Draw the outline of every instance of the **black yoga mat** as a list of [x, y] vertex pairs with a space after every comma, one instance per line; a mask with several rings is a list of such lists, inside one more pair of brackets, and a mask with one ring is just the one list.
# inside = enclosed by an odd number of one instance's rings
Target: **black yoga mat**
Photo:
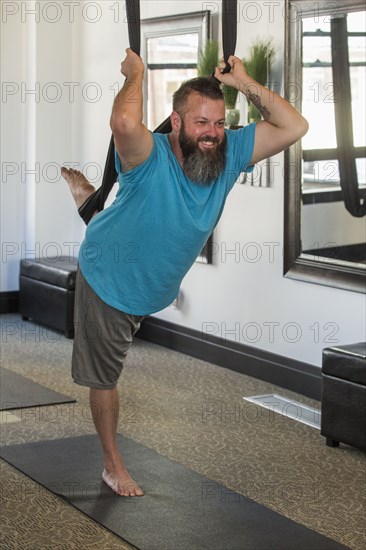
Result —
[[69, 403], [75, 402], [76, 400], [40, 385], [37, 383], [5, 368], [0, 368], [0, 410], [9, 410], [40, 406]]
[[[123, 539], [141, 550], [307, 550], [345, 550], [344, 546], [284, 517], [261, 505], [187, 468], [132, 440], [119, 435], [118, 444], [123, 454], [126, 465], [134, 479], [141, 485], [145, 493], [143, 497], [119, 497], [101, 481], [102, 459], [98, 436], [91, 435], [4, 447], [1, 451], [1, 457], [39, 483], [53, 492], [63, 497], [74, 506]], [[14, 496], [20, 489], [14, 486]]]

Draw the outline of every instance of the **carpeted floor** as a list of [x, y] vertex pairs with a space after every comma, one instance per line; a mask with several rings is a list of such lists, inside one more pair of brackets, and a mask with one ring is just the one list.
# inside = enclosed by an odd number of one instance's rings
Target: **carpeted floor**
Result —
[[[120, 383], [121, 403], [120, 433], [145, 445], [193, 470], [355, 550], [365, 547], [365, 484], [366, 462], [365, 453], [344, 445], [337, 449], [328, 448], [318, 430], [242, 400], [243, 396], [271, 393], [278, 393], [317, 408], [319, 403], [270, 384], [236, 373], [144, 341], [137, 339], [127, 359]], [[95, 433], [88, 406], [87, 390], [73, 383], [68, 372], [73, 342], [49, 330], [21, 321], [17, 315], [3, 315], [2, 320], [2, 366], [21, 374], [49, 388], [77, 399], [77, 403], [11, 411], [19, 422], [6, 422], [10, 417], [6, 410], [1, 413], [1, 437], [3, 446], [45, 439], [55, 439]], [[127, 549], [132, 547], [5, 463], [1, 463], [2, 484], [1, 547], [7, 550]]]

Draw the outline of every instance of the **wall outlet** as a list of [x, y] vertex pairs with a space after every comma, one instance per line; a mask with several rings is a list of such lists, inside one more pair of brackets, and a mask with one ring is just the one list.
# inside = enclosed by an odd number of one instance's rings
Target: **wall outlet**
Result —
[[180, 290], [177, 296], [173, 302], [172, 305], [173, 308], [179, 310], [181, 305], [181, 300], [182, 296]]

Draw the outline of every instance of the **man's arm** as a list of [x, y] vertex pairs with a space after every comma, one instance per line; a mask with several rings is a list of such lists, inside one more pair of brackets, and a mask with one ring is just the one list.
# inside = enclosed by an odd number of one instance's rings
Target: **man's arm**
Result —
[[126, 58], [121, 64], [121, 72], [126, 78], [124, 85], [116, 97], [113, 106], [110, 122], [115, 144], [123, 169], [127, 171], [144, 162], [150, 154], [153, 146], [153, 138], [150, 132], [142, 122], [143, 116], [143, 102], [142, 87], [144, 71], [144, 66], [140, 57], [129, 48], [126, 51]]
[[220, 73], [222, 66], [216, 68], [215, 77], [223, 83], [237, 88], [255, 105], [262, 115], [264, 120], [257, 123], [254, 148], [251, 164], [254, 164], [265, 158], [272, 156], [286, 149], [305, 135], [308, 129], [308, 123], [300, 113], [295, 109], [284, 99], [277, 94], [262, 86], [249, 77], [241, 60], [234, 56], [230, 56], [228, 62], [232, 68], [230, 72], [225, 74]]

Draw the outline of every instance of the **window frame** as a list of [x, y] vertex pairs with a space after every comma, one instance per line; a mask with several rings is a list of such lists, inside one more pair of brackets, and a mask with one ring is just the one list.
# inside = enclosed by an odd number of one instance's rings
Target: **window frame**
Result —
[[[213, 30], [211, 13], [208, 9], [203, 11], [186, 13], [162, 17], [145, 19], [141, 20], [141, 55], [145, 63], [145, 76], [143, 84], [144, 112], [144, 124], [148, 116], [147, 107], [148, 79], [148, 71], [149, 63], [147, 53], [147, 43], [150, 38], [154, 38], [171, 35], [197, 33], [198, 35], [198, 53], [202, 50], [207, 39], [212, 38]], [[165, 66], [170, 69], [169, 62]]]

